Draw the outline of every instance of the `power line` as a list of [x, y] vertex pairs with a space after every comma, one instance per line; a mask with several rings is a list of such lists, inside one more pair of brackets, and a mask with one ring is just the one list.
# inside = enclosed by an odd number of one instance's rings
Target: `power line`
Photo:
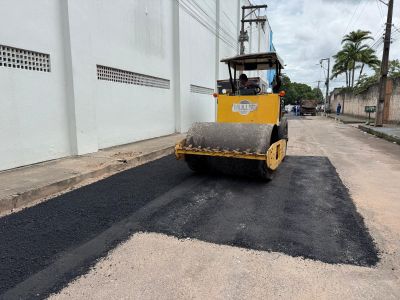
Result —
[[[342, 36], [346, 34], [348, 29], [350, 26], [350, 24], [355, 25], [357, 24], [357, 22], [361, 16], [365, 9], [368, 3], [368, 1], [364, 0], [360, 0], [360, 1], [357, 6], [356, 9], [353, 14], [347, 26], [345, 31], [342, 35]], [[357, 15], [357, 11], [360, 6], [360, 4], [364, 1], [363, 5], [360, 9], [358, 14]], [[355, 20], [354, 24], [352, 24], [353, 22], [351, 21]], [[354, 16], [356, 15], [356, 17], [354, 20]]]
[[[346, 35], [348, 30], [350, 26], [350, 24], [354, 25], [356, 25], [359, 18], [360, 18], [368, 3], [368, 1], [366, 0], [360, 0], [357, 5], [348, 23], [344, 32], [343, 31], [342, 37]], [[354, 19], [354, 24], [352, 24]], [[363, 6], [360, 5], [363, 4]], [[356, 18], [353, 17], [357, 16], [356, 17]], [[360, 11], [359, 9], [360, 7]]]
[[395, 24], [392, 24], [395, 30], [396, 31], [400, 33], [400, 29], [398, 28], [397, 27], [397, 26], [393, 25]]
[[[383, 37], [384, 29], [383, 31], [384, 27], [384, 25], [383, 23], [379, 29], [378, 29], [374, 35], [372, 41], [371, 40], [371, 44], [373, 40], [374, 43], [369, 45], [370, 48], [372, 48], [374, 44], [375, 45], [380, 39], [382, 35]], [[376, 39], [379, 34], [380, 36], [380, 38], [378, 40]]]
[[345, 31], [342, 35], [342, 36], [346, 34], [348, 28], [353, 19], [353, 18], [357, 11], [359, 7], [363, 0], [360, 0], [354, 12], [353, 13], [353, 14], [350, 19], [346, 27]]
[[[191, 2], [187, 1], [186, 0], [186, 4], [189, 6], [189, 2], [191, 5], [191, 9], [197, 14], [200, 18], [202, 13], [204, 15], [209, 18], [216, 27], [217, 23], [216, 19], [212, 18], [201, 6], [192, 0]], [[235, 43], [236, 39], [235, 37], [234, 37], [229, 33], [221, 26], [220, 25], [220, 29], [225, 35], [225, 37], [231, 38]], [[202, 20], [205, 21], [207, 20]]]
[[[202, 3], [204, 3], [212, 12], [215, 7], [216, 5], [216, 0], [212, 1], [202, 1]], [[213, 3], [215, 6], [214, 7], [210, 6], [210, 2], [214, 2]], [[216, 17], [216, 14], [215, 15]]]
[[[236, 27], [236, 23], [235, 25], [234, 23], [230, 17], [224, 12], [226, 11], [222, 11], [225, 16], [226, 17], [228, 21], [230, 21], [231, 24], [235, 27]], [[206, 0], [205, 2], [207, 2]]]
[[[375, 51], [377, 56], [381, 55], [384, 49], [383, 45], [385, 40], [384, 37], [384, 32], [381, 31], [382, 27], [386, 27], [386, 24], [383, 24], [376, 32], [374, 36], [373, 35], [373, 40], [367, 47]], [[361, 4], [363, 0], [360, 0], [360, 1], [357, 6], [347, 27], [346, 26], [346, 30], [352, 22], [353, 16], [358, 15], [356, 20], [354, 24], [356, 24], [357, 21], [366, 7], [367, 1], [364, 2], [364, 6], [360, 9], [359, 14], [357, 14], [357, 11]], [[381, 15], [381, 21], [383, 22], [382, 17], [383, 19], [383, 14], [379, 3], [378, 0], [376, 0], [376, 3], [378, 7], [380, 15]], [[399, 36], [395, 35], [392, 34], [391, 38], [395, 40], [391, 42], [397, 41], [396, 40], [400, 35]], [[379, 35], [382, 35], [377, 39], [375, 38]], [[400, 30], [396, 29], [394, 30], [398, 31], [400, 34]], [[395, 27], [393, 23], [393, 27]]]
[[368, 3], [368, 1], [364, 1], [364, 6], [361, 8], [360, 13], [359, 13], [357, 18], [356, 19], [355, 23], [353, 25], [355, 26], [357, 23], [359, 19], [363, 13]]
[[[207, 17], [211, 20], [211, 22], [217, 25], [217, 23], [216, 19], [212, 18], [199, 4], [192, 0], [191, 1], [192, 6], [195, 10], [198, 9], [200, 10], [197, 10], [198, 14], [200, 11]], [[236, 37], [231, 34], [232, 33], [227, 32], [224, 28], [224, 26], [220, 26], [221, 31], [228, 37], [232, 39], [232, 40], [236, 42]], [[195, 6], [197, 7], [194, 7]]]
[[392, 40], [393, 39], [398, 39], [396, 38], [400, 37], [400, 31], [396, 33], [391, 35]]
[[383, 37], [379, 38], [371, 47], [368, 47], [373, 50], [378, 50], [378, 48], [382, 45], [384, 41]]
[[236, 46], [234, 42], [234, 44], [230, 41], [228, 40], [210, 25], [202, 20], [192, 9], [179, 0], [175, 0], [178, 5], [189, 15], [194, 19], [206, 29], [222, 41], [229, 47], [236, 51]]
[[381, 8], [381, 7], [378, 0], [374, 0], [376, 1], [376, 4], [378, 8], [381, 18], [381, 22], [383, 22], [383, 14]]
[[374, 49], [378, 46], [379, 42], [383, 39], [381, 38], [377, 39], [379, 40], [374, 40], [376, 41], [372, 44], [370, 45], [366, 45], [369, 47], [367, 48]]

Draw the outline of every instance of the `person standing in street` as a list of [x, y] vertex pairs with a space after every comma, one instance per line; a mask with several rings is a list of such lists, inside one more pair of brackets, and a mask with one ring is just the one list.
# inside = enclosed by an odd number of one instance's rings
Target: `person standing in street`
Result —
[[336, 114], [339, 115], [340, 115], [341, 111], [341, 105], [339, 102], [336, 109]]

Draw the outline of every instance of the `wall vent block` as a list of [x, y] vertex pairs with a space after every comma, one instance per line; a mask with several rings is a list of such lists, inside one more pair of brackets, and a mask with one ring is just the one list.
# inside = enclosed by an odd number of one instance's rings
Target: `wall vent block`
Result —
[[136, 73], [129, 71], [114, 68], [100, 65], [97, 65], [97, 76], [98, 80], [103, 80], [121, 83], [153, 87], [166, 89], [170, 89], [170, 80], [165, 79], [147, 75]]
[[203, 94], [207, 94], [210, 95], [214, 93], [214, 89], [200, 86], [196, 85], [190, 85], [190, 92]]
[[3, 45], [0, 44], [0, 67], [14, 68], [34, 71], [45, 72], [51, 72], [50, 63], [50, 55], [44, 53], [12, 47]]

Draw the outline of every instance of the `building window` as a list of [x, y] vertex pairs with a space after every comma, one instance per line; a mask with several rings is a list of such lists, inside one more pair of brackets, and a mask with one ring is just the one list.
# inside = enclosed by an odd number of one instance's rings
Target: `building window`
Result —
[[45, 72], [50, 72], [50, 55], [48, 54], [18, 48], [2, 45], [0, 45], [0, 67], [3, 67], [21, 69]]
[[97, 65], [97, 76], [98, 80], [103, 80], [116, 82], [121, 83], [139, 85], [166, 89], [170, 89], [170, 80], [165, 79], [147, 75], [136, 73], [129, 71], [114, 68], [100, 65]]

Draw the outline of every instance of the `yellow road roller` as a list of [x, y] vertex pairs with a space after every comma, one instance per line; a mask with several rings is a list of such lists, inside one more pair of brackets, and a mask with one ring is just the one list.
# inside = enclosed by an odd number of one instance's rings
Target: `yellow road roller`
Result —
[[[176, 158], [185, 160], [190, 169], [197, 172], [215, 172], [233, 175], [261, 178], [265, 180], [270, 180], [274, 170], [276, 170], [285, 157], [288, 138], [288, 129], [286, 117], [283, 116], [283, 106], [280, 98], [285, 95], [280, 89], [280, 78], [283, 62], [275, 52], [267, 52], [241, 55], [220, 60], [228, 65], [229, 73], [229, 79], [226, 86], [219, 85], [219, 93], [215, 95], [217, 103], [217, 111], [216, 122], [202, 122], [194, 123], [189, 130], [185, 139], [176, 144], [175, 149]], [[249, 80], [245, 74], [246, 71], [255, 71], [259, 70], [275, 70], [274, 84], [272, 89], [260, 88], [260, 82]], [[239, 79], [235, 77], [240, 72]]]

